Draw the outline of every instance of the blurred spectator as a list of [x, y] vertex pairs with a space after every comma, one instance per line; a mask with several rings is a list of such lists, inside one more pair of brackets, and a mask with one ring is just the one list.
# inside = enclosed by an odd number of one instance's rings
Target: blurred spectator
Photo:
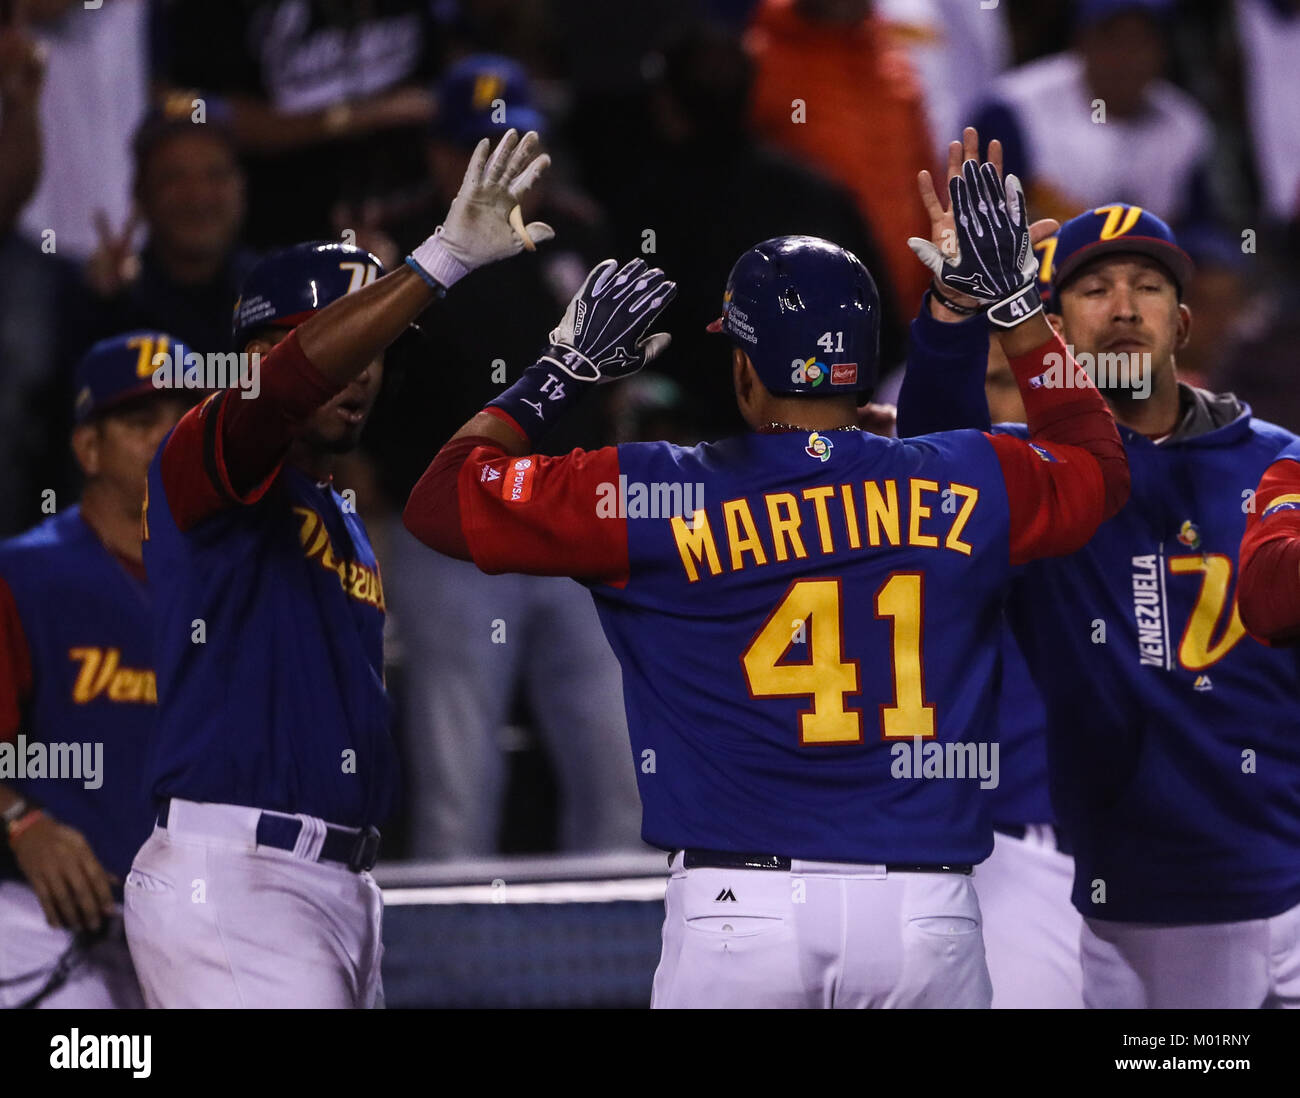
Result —
[[1237, 19], [1245, 78], [1246, 103], [1265, 217], [1278, 222], [1300, 220], [1300, 128], [1296, 121], [1297, 105], [1300, 101], [1300, 0], [1237, 0]]
[[[586, 591], [566, 578], [484, 575], [475, 566], [433, 553], [414, 539], [394, 514], [389, 525], [384, 580], [403, 657], [403, 737], [409, 778], [410, 850], [415, 857], [451, 858], [490, 855], [498, 850], [507, 772], [501, 738], [521, 690], [534, 726], [547, 750], [559, 787], [559, 845], [568, 852], [639, 847], [640, 809], [622, 696], [621, 674]], [[454, 303], [436, 304], [421, 319], [426, 361], [405, 361], [374, 417], [368, 438], [387, 494], [398, 509], [445, 440], [534, 360], [590, 266], [606, 254], [600, 213], [589, 200], [549, 180], [524, 215], [554, 225], [558, 239], [535, 252], [475, 272], [456, 285]], [[438, 86], [438, 112], [426, 151], [430, 186], [422, 205], [386, 226], [405, 249], [422, 240], [447, 210], [477, 142], [511, 128], [545, 130], [522, 67], [505, 57], [477, 54], [452, 67]], [[551, 449], [575, 444], [553, 436]], [[599, 409], [588, 409], [588, 432]]]
[[[740, 430], [726, 348], [704, 330], [720, 314], [722, 290], [736, 257], [759, 241], [783, 234], [802, 233], [828, 238], [854, 252], [874, 274], [882, 296], [882, 357], [888, 361], [902, 358], [903, 329], [895, 319], [891, 276], [846, 190], [810, 170], [765, 149], [749, 133], [745, 118], [753, 74], [752, 63], [734, 36], [714, 26], [695, 23], [679, 29], [647, 57], [644, 67], [649, 87], [649, 122], [643, 127], [627, 123], [639, 133], [638, 160], [618, 173], [618, 186], [608, 192], [622, 256], [640, 255], [667, 270], [678, 283], [678, 295], [666, 316], [674, 341], [655, 366], [683, 387], [704, 437], [717, 437]], [[921, 267], [909, 249], [912, 265]]]
[[[0, 264], [5, 272], [4, 292], [0, 296], [0, 466], [6, 473], [0, 480], [0, 537], [15, 533], [31, 519], [36, 500], [37, 458], [45, 436], [45, 424], [34, 401], [34, 390], [43, 385], [54, 371], [59, 324], [56, 309], [60, 284], [73, 278], [72, 266], [21, 237], [14, 229], [22, 209], [35, 191], [43, 157], [40, 100], [43, 71], [40, 51], [32, 37], [15, 26], [0, 27]], [[58, 487], [57, 481], [48, 480], [43, 486]]]
[[689, 403], [683, 390], [669, 378], [649, 370], [644, 370], [612, 387], [611, 398], [606, 408], [610, 444], [643, 441], [666, 441], [681, 445], [692, 446], [697, 435]]
[[386, 194], [420, 178], [419, 137], [434, 108], [425, 84], [435, 68], [439, 32], [429, 3], [419, 0], [166, 0], [161, 5], [163, 47], [168, 57], [166, 76], [172, 87], [191, 88], [208, 103], [209, 116], [225, 114], [247, 159], [250, 184], [249, 239], [257, 248], [278, 246], [330, 235], [332, 209], [340, 199], [358, 207], [368, 197]]
[[1011, 52], [1008, 5], [1000, 4], [990, 7], [964, 0], [877, 0], [876, 10], [889, 27], [891, 38], [905, 49], [923, 89], [929, 131], [938, 161], [946, 161], [948, 142], [959, 138], [988, 86], [1010, 64]]
[[[752, 111], [757, 133], [805, 163], [822, 169], [853, 193], [886, 265], [895, 294], [896, 319], [907, 322], [930, 278], [906, 244], [909, 235], [926, 236], [930, 228], [915, 187], [918, 170], [934, 167], [933, 144], [926, 119], [922, 93], [905, 53], [892, 43], [888, 26], [873, 11], [872, 0], [764, 0], [751, 26], [748, 43], [757, 65]], [[879, 283], [882, 273], [872, 268]]]
[[1208, 117], [1190, 96], [1161, 78], [1166, 59], [1166, 21], [1172, 17], [1175, 0], [1079, 0], [1073, 50], [1036, 60], [1007, 74], [994, 84], [992, 95], [973, 120], [983, 140], [1001, 139], [1006, 171], [1018, 174], [1025, 187], [1034, 216], [1065, 220], [1102, 202], [1125, 202], [1157, 210], [1171, 223], [1212, 220], [1214, 208], [1206, 168], [1213, 143]]
[[[120, 234], [100, 219], [100, 246], [87, 265], [87, 278], [99, 299], [98, 327], [104, 336], [131, 329], [168, 330], [189, 348], [203, 353], [229, 350], [232, 309], [242, 281], [256, 259], [238, 243], [244, 212], [244, 180], [230, 131], [219, 122], [193, 123], [188, 98], [170, 110], [161, 110], [147, 118], [134, 139], [136, 209]], [[148, 233], [144, 249], [137, 257], [132, 244], [137, 217], [143, 221]]]
[[130, 138], [146, 109], [148, 70], [147, 28], [149, 9], [147, 0], [111, 0], [92, 10], [77, 0], [21, 0], [18, 7], [31, 19], [33, 32], [47, 54], [47, 70], [41, 112], [43, 129], [50, 138], [45, 149], [41, 181], [21, 220], [23, 234], [39, 244], [46, 229], [54, 229], [58, 255], [77, 261], [87, 258], [97, 246], [92, 213], [101, 208], [113, 224], [124, 223], [130, 206]]
[[[1185, 302], [1192, 311], [1194, 337], [1178, 351], [1177, 367], [1180, 380], [1198, 387], [1232, 390], [1246, 398], [1234, 385], [1218, 386], [1226, 365], [1244, 335], [1250, 263], [1237, 238], [1215, 228], [1206, 226], [1189, 228], [1179, 233], [1179, 244], [1195, 263], [1195, 273], [1186, 291]], [[1248, 381], [1242, 377], [1240, 384], [1249, 390]]]
[[0, 27], [0, 236], [9, 235], [21, 210], [35, 192], [41, 171], [42, 146], [39, 110], [44, 62], [35, 43], [27, 34], [13, 26]]

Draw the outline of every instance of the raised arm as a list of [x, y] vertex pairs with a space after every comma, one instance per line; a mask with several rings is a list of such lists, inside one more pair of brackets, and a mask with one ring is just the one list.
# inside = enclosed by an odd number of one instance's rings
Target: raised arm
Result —
[[[944, 297], [957, 291], [974, 300], [999, 335], [1026, 405], [1030, 441], [1008, 436], [989, 436], [1003, 469], [1010, 511], [1010, 556], [1013, 563], [1076, 551], [1126, 502], [1130, 485], [1127, 459], [1109, 410], [1085, 372], [1079, 368], [1044, 317], [1036, 279], [1037, 271], [1022, 190], [1014, 174], [1003, 182], [995, 164], [968, 158], [948, 181], [954, 225], [951, 235], [941, 238], [949, 247], [913, 238], [912, 247], [937, 277], [933, 293]], [[976, 370], [982, 385], [984, 369]]]
[[479, 144], [443, 226], [414, 251], [402, 268], [336, 300], [309, 317], [269, 352], [260, 369], [261, 392], [256, 400], [233, 399], [230, 390], [220, 392], [187, 415], [168, 439], [161, 460], [164, 487], [177, 520], [183, 529], [223, 506], [253, 502], [276, 475], [295, 438], [318, 408], [342, 391], [424, 310], [468, 272], [553, 237], [550, 227], [539, 222], [524, 226], [517, 213], [518, 203], [549, 163], [549, 157], [538, 154], [538, 137], [531, 132], [522, 139], [511, 129], [492, 151], [486, 139]]
[[[989, 429], [990, 420], [984, 386], [989, 352], [989, 326], [984, 316], [984, 302], [942, 282], [943, 264], [956, 254], [957, 228], [951, 204], [938, 194], [928, 171], [921, 171], [918, 180], [920, 195], [931, 221], [931, 241], [911, 240], [912, 248], [936, 276], [911, 326], [908, 360], [898, 400], [898, 435], [907, 437], [960, 428]], [[963, 162], [978, 158], [979, 134], [974, 127], [966, 127], [960, 140], [949, 143], [947, 175], [948, 188], [961, 175]], [[1042, 220], [1029, 226], [1031, 244], [1045, 239], [1059, 227], [1055, 221]], [[1000, 141], [989, 141], [988, 162], [1001, 177], [1003, 152]]]
[[646, 334], [675, 293], [676, 285], [638, 259], [619, 268], [613, 259], [596, 266], [570, 303], [560, 324], [550, 333], [550, 348], [513, 386], [465, 424], [440, 451], [409, 497], [402, 520], [415, 537], [442, 553], [477, 563], [484, 571], [564, 575], [613, 583], [626, 579], [628, 564], [626, 524], [621, 517], [602, 517], [597, 506], [602, 486], [618, 484], [618, 451], [612, 447], [555, 458], [528, 454], [538, 438], [599, 383], [633, 374], [668, 346], [668, 334]]

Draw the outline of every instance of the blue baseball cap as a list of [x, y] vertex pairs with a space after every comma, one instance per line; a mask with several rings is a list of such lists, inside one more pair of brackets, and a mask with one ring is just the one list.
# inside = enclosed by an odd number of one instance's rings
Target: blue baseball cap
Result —
[[1040, 287], [1047, 281], [1055, 300], [1064, 285], [1086, 264], [1104, 255], [1124, 253], [1145, 255], [1158, 261], [1168, 270], [1181, 299], [1194, 272], [1193, 261], [1179, 245], [1173, 232], [1163, 220], [1141, 207], [1120, 203], [1113, 203], [1094, 208], [1065, 222], [1054, 236], [1036, 247], [1040, 260]]
[[437, 108], [431, 128], [432, 136], [472, 149], [484, 137], [496, 139], [512, 127], [522, 134], [530, 130], [544, 131], [545, 119], [534, 103], [529, 78], [522, 65], [506, 56], [490, 54], [476, 54], [460, 60], [450, 67], [436, 86]]
[[153, 384], [154, 356], [169, 353], [185, 355], [183, 345], [166, 333], [148, 330], [137, 330], [102, 340], [93, 345], [79, 361], [74, 372], [74, 423], [79, 425], [132, 399], [156, 394], [175, 393], [170, 389], [160, 389]]

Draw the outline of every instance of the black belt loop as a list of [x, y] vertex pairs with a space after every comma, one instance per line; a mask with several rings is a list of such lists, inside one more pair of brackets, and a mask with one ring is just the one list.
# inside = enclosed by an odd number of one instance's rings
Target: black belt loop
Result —
[[[381, 834], [372, 824], [358, 830], [327, 824], [317, 861], [339, 864], [356, 873], [369, 871], [377, 863]], [[291, 852], [294, 850], [303, 825], [301, 820], [285, 814], [262, 812], [258, 819], [255, 832], [255, 844]], [[168, 797], [161, 801], [157, 819], [158, 826], [167, 829], [171, 802]]]
[[[751, 869], [778, 871], [790, 871], [793, 859], [779, 855], [729, 852], [698, 849], [684, 849], [682, 865], [684, 869], [700, 868]], [[929, 864], [909, 863], [887, 864], [885, 868], [887, 873], [909, 872], [971, 874], [972, 866], [968, 864]]]

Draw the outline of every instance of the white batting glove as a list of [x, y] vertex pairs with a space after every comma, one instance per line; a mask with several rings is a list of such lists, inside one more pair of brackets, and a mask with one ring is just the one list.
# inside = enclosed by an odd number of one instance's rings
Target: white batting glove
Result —
[[489, 139], [484, 138], [475, 150], [458, 193], [443, 224], [407, 258], [407, 263], [436, 288], [446, 289], [474, 269], [516, 254], [554, 237], [554, 230], [542, 221], [524, 225], [517, 206], [551, 162], [548, 155], [538, 153], [539, 136], [530, 130], [521, 140], [515, 130], [510, 128], [491, 152]]

